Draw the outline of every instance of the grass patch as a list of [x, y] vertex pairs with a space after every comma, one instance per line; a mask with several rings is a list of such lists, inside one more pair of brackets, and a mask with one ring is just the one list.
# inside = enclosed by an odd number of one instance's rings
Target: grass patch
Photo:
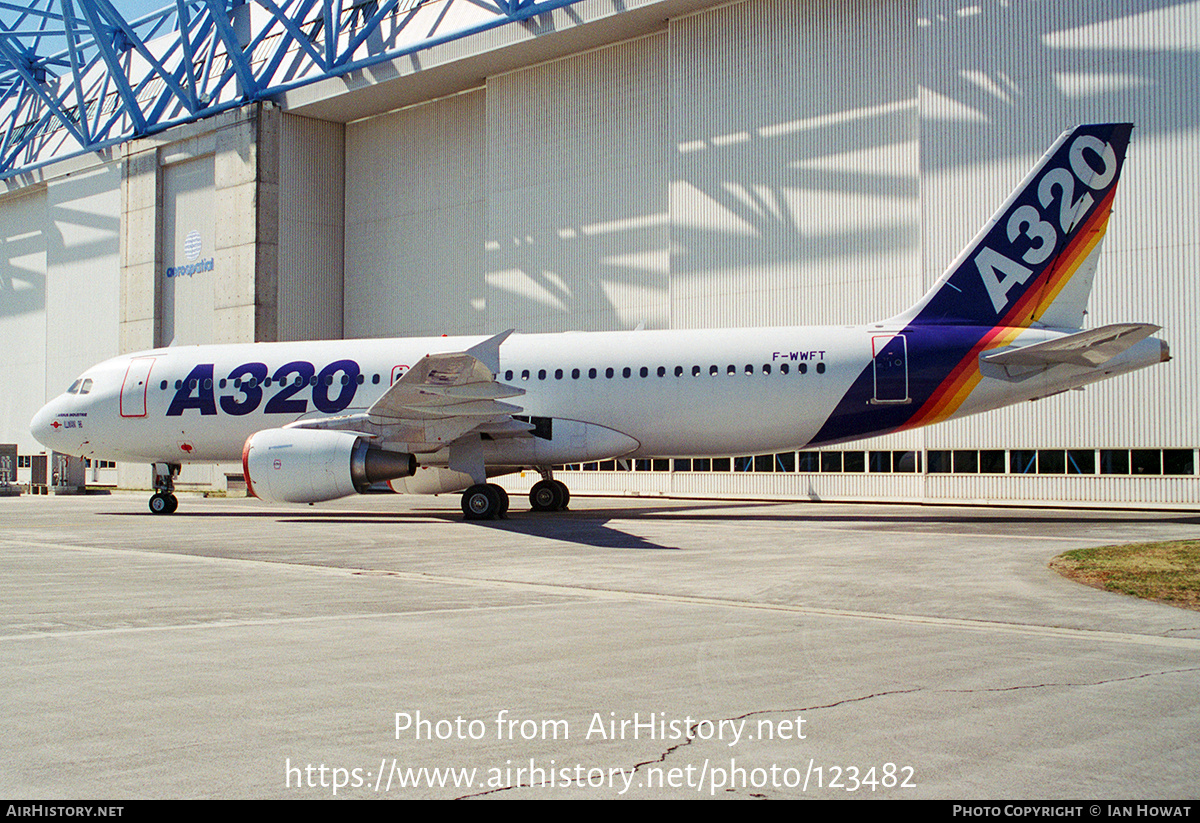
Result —
[[1093, 587], [1152, 600], [1184, 608], [1200, 611], [1200, 540], [1182, 540], [1157, 543], [1121, 545], [1069, 551], [1053, 559], [1049, 566], [1064, 576]]

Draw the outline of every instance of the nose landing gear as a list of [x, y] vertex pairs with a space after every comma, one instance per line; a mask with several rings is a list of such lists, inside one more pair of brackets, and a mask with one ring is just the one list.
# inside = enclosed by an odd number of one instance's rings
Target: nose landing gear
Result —
[[174, 477], [179, 474], [182, 465], [173, 463], [153, 463], [155, 492], [149, 500], [150, 511], [155, 514], [170, 514], [176, 512], [178, 505], [178, 500], [174, 494]]

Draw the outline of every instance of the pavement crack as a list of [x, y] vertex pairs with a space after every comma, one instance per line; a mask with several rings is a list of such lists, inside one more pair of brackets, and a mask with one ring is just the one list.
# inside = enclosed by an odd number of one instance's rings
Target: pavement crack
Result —
[[967, 689], [936, 689], [937, 693], [950, 694], [973, 694], [1009, 692], [1025, 690], [1052, 688], [1098, 686], [1160, 677], [1168, 675], [1190, 673], [1200, 671], [1200, 666], [1174, 669], [1169, 669], [1126, 676], [1108, 678], [1087, 682], [1055, 682], [998, 687]]

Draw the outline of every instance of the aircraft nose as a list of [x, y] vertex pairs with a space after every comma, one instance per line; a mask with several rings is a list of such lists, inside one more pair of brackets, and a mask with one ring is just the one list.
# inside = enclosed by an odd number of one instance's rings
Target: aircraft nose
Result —
[[45, 446], [53, 449], [57, 439], [56, 435], [62, 424], [56, 419], [55, 402], [51, 401], [41, 408], [35, 415], [30, 423], [30, 431], [34, 438]]

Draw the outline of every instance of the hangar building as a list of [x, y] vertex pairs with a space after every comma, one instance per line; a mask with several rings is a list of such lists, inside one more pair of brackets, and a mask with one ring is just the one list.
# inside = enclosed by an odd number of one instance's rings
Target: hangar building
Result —
[[[37, 454], [27, 423], [43, 403], [99, 359], [165, 344], [549, 331], [855, 324], [890, 316], [918, 299], [1062, 131], [1079, 122], [1132, 121], [1136, 127], [1089, 310], [1088, 326], [1137, 320], [1160, 324], [1175, 360], [1095, 387], [967, 419], [821, 451], [575, 465], [559, 476], [576, 492], [850, 499], [1184, 505], [1200, 503], [1197, 475], [1200, 287], [1200, 111], [1192, 100], [1200, 70], [1200, 1], [1158, 0], [1119, 5], [1095, 0], [513, 0], [184, 0], [132, 21], [97, 0], [37, 0], [23, 13], [5, 10], [0, 38], [0, 336], [9, 355], [0, 360], [0, 441]], [[179, 487], [225, 488], [241, 467], [185, 467]], [[147, 489], [149, 466], [96, 466], [90, 477]]]

